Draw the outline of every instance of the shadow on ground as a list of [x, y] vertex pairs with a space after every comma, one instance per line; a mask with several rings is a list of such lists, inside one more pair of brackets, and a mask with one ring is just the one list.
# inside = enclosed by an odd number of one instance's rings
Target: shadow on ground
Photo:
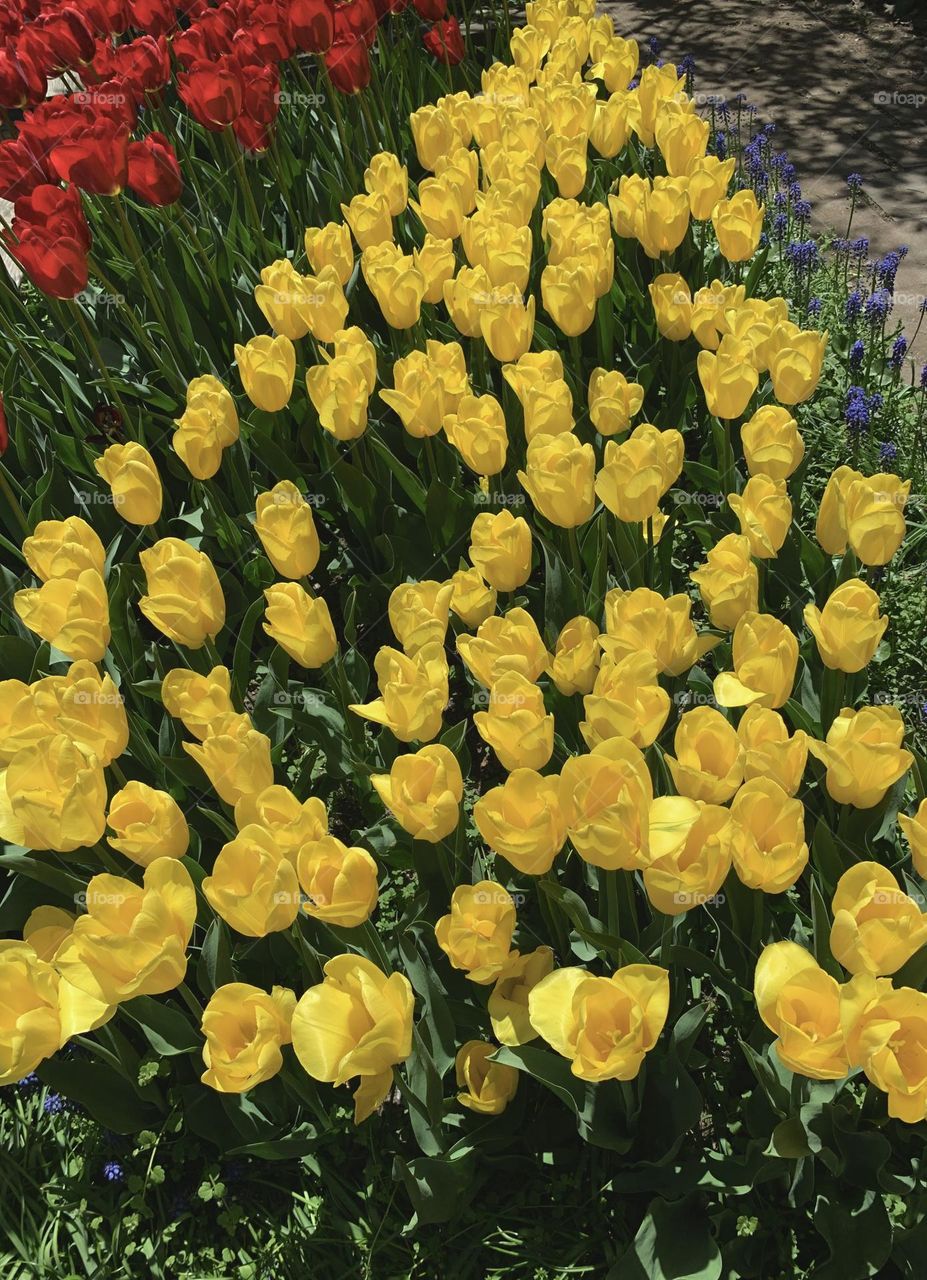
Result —
[[[853, 171], [864, 175], [866, 199], [854, 218], [855, 234], [871, 236], [872, 252], [881, 255], [904, 243], [910, 251], [898, 279], [895, 314], [913, 333], [922, 300], [927, 293], [927, 37], [907, 24], [892, 22], [850, 0], [796, 0], [658, 0], [654, 3], [603, 0], [600, 7], [613, 15], [619, 34], [660, 38], [664, 57], [678, 60], [688, 52], [696, 59], [696, 91], [731, 98], [740, 91], [759, 107], [759, 122], [777, 121], [776, 145], [786, 148], [797, 167], [806, 197], [814, 202], [816, 224], [845, 232], [849, 207], [845, 177]], [[923, 327], [917, 344], [921, 357], [927, 355], [927, 325]]]

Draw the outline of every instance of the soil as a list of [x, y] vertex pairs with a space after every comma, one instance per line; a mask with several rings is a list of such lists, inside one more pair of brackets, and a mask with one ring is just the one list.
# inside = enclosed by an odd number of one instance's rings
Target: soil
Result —
[[[802, 183], [804, 196], [813, 202], [815, 226], [845, 234], [849, 209], [846, 175], [858, 171], [865, 180], [864, 195], [853, 218], [853, 236], [869, 235], [873, 257], [905, 244], [910, 250], [898, 275], [894, 312], [912, 337], [927, 288], [927, 36], [922, 23], [899, 22], [860, 0], [796, 0], [604, 0], [600, 7], [614, 16], [617, 33], [643, 41], [655, 35], [662, 44], [662, 57], [679, 62], [686, 53], [696, 59], [695, 91], [731, 99], [740, 91], [759, 108], [758, 122], [777, 121], [776, 144], [788, 150]], [[913, 353], [927, 360], [927, 323], [922, 328]]]

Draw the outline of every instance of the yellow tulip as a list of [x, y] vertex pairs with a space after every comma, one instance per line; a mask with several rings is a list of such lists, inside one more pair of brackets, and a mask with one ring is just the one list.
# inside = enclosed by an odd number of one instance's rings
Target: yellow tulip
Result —
[[864, 566], [881, 566], [888, 563], [899, 548], [905, 536], [906, 528], [904, 509], [910, 493], [911, 480], [901, 481], [899, 477], [891, 473], [881, 473], [868, 477], [851, 478], [845, 492], [844, 511], [847, 542]]
[[559, 633], [550, 670], [553, 683], [564, 696], [570, 696], [576, 693], [586, 694], [592, 691], [600, 664], [599, 631], [593, 620], [581, 615], [567, 622]]
[[730, 262], [742, 262], [752, 258], [756, 251], [762, 234], [765, 207], [758, 204], [754, 192], [748, 188], [737, 192], [729, 198], [720, 200], [712, 211], [711, 218], [721, 253]]
[[632, 419], [641, 409], [644, 396], [643, 388], [638, 383], [629, 383], [620, 371], [597, 368], [592, 371], [588, 385], [588, 405], [590, 418], [597, 431], [605, 437], [628, 431]]
[[223, 451], [238, 440], [240, 432], [239, 421], [234, 401], [230, 393], [216, 377], [206, 374], [191, 380], [186, 389], [186, 405], [183, 415], [174, 421], [177, 428], [172, 439], [173, 447], [193, 477], [200, 480], [208, 479], [215, 475], [221, 464]]
[[442, 644], [435, 643], [424, 646], [412, 657], [384, 645], [378, 652], [374, 661], [380, 697], [369, 703], [349, 705], [349, 710], [386, 727], [402, 742], [417, 740], [427, 742], [436, 737], [441, 728], [443, 710], [449, 701], [447, 663]]
[[758, 373], [752, 361], [752, 353], [749, 345], [728, 335], [723, 337], [716, 352], [704, 350], [699, 353], [697, 360], [697, 370], [709, 413], [721, 419], [735, 419], [743, 415], [758, 386]]
[[299, 852], [305, 844], [321, 840], [328, 832], [328, 816], [323, 802], [314, 796], [301, 803], [292, 792], [283, 786], [272, 784], [259, 791], [243, 794], [235, 804], [235, 824], [239, 831], [250, 825], [258, 825], [268, 832], [279, 850], [295, 867]]
[[0, 940], [0, 976], [4, 997], [0, 1011], [0, 1085], [14, 1084], [32, 1072], [44, 1061], [55, 1053], [64, 1041], [59, 1010], [59, 977], [52, 965], [40, 959], [29, 944], [15, 939]]
[[256, 517], [254, 527], [263, 547], [275, 570], [283, 577], [297, 579], [312, 573], [318, 562], [320, 551], [319, 541], [311, 508], [302, 494], [292, 481], [284, 480], [277, 483], [271, 490], [259, 494], [256, 501]]
[[643, 423], [638, 425], [627, 440], [620, 444], [608, 440], [604, 453], [604, 463], [595, 480], [595, 493], [612, 513], [625, 522], [638, 523], [648, 520], [655, 514], [660, 500], [680, 475], [683, 457], [683, 442], [680, 433], [674, 430], [659, 431], [650, 424]]
[[505, 509], [498, 513], [482, 512], [475, 517], [471, 530], [471, 541], [468, 553], [472, 562], [480, 571], [485, 580], [498, 591], [511, 592], [527, 582], [531, 574], [532, 550], [531, 528], [522, 516], [514, 517], [509, 510]]
[[85, 659], [71, 663], [65, 676], [46, 677], [28, 685], [16, 680], [0, 681], [0, 762], [8, 763], [20, 749], [37, 744], [51, 736], [62, 734], [105, 767], [122, 754], [128, 744], [129, 728], [122, 696], [109, 675], [100, 676], [96, 666]]
[[378, 894], [377, 865], [370, 853], [359, 847], [349, 847], [330, 834], [302, 845], [297, 856], [297, 872], [299, 883], [305, 895], [303, 910], [312, 918], [343, 928], [355, 928], [367, 921], [376, 906]]
[[833, 923], [830, 936], [830, 948], [836, 960], [853, 975], [863, 973], [875, 976], [892, 975], [927, 943], [927, 918], [915, 901], [902, 890], [892, 872], [876, 862], [859, 862], [845, 872], [838, 881], [832, 903]]
[[749, 888], [772, 894], [783, 893], [797, 882], [808, 862], [808, 846], [805, 839], [804, 807], [799, 799], [789, 797], [776, 782], [768, 778], [756, 778], [744, 783], [733, 799], [730, 812], [736, 824], [733, 848], [733, 863], [738, 877]]
[[825, 666], [831, 669], [852, 673], [860, 671], [871, 661], [888, 625], [888, 618], [879, 614], [880, 601], [877, 593], [859, 579], [851, 579], [838, 586], [828, 598], [822, 611], [812, 604], [805, 605], [803, 616], [806, 624], [816, 640], [818, 651]]
[[142, 444], [131, 442], [124, 445], [115, 444], [108, 447], [94, 465], [98, 473], [110, 487], [115, 510], [128, 524], [143, 525], [154, 524], [160, 517], [163, 497], [160, 477], [152, 455]]
[[858, 809], [872, 808], [879, 804], [889, 789], [905, 775], [913, 762], [912, 754], [902, 747], [905, 729], [900, 711], [891, 705], [856, 709], [844, 708], [830, 726], [825, 742], [809, 740], [808, 747], [812, 754], [827, 767], [826, 784], [829, 795], [840, 804], [849, 804]]
[[610, 661], [615, 662], [639, 652], [646, 652], [654, 655], [659, 673], [677, 677], [687, 671], [718, 643], [721, 638], [697, 633], [691, 618], [692, 601], [688, 595], [681, 593], [666, 597], [646, 588], [639, 588], [629, 592], [615, 587], [606, 594], [605, 603], [606, 636], [601, 639], [601, 646]]
[[591, 747], [615, 737], [628, 737], [637, 746], [643, 748], [652, 745], [665, 723], [670, 709], [670, 697], [657, 683], [657, 663], [650, 653], [640, 652], [601, 667], [592, 692], [583, 698], [586, 719], [579, 726], [585, 742]]
[[349, 280], [354, 270], [354, 251], [349, 227], [344, 223], [330, 222], [321, 227], [306, 228], [304, 239], [306, 253], [313, 271], [320, 274], [326, 266], [332, 268], [343, 287]]
[[587, 260], [576, 257], [557, 265], [549, 265], [544, 268], [541, 278], [541, 289], [544, 308], [561, 331], [568, 336], [575, 337], [585, 332], [595, 319], [596, 301], [595, 283], [592, 270]]
[[710, 132], [710, 122], [695, 114], [691, 102], [682, 103], [672, 99], [667, 99], [661, 103], [656, 113], [654, 131], [656, 143], [663, 157], [667, 172], [671, 176], [687, 176], [693, 163], [704, 159]]
[[734, 629], [732, 648], [733, 673], [723, 672], [714, 678], [715, 698], [721, 706], [730, 707], [745, 706], [754, 703], [774, 709], [782, 706], [788, 701], [794, 684], [798, 659], [798, 641], [788, 626], [771, 615], [749, 611], [741, 616]]
[[639, 46], [635, 40], [612, 36], [601, 48], [599, 55], [587, 72], [587, 76], [603, 80], [606, 88], [611, 95], [626, 90], [637, 72], [639, 61]]
[[898, 821], [910, 847], [914, 868], [919, 876], [923, 879], [927, 870], [927, 798], [921, 802], [913, 817], [903, 814], [898, 814]]
[[97, 569], [85, 569], [72, 578], [51, 578], [40, 587], [23, 589], [16, 592], [13, 600], [14, 610], [24, 625], [69, 658], [98, 662], [104, 657], [110, 640], [109, 605], [105, 582]]
[[713, 155], [700, 155], [692, 158], [684, 172], [688, 179], [688, 194], [691, 216], [698, 221], [707, 221], [721, 202], [725, 199], [736, 164], [734, 156], [724, 161]]
[[638, 869], [649, 855], [648, 813], [652, 798], [652, 783], [643, 754], [629, 740], [616, 736], [600, 743], [588, 754], [568, 757], [561, 774], [566, 801], [568, 836], [577, 852], [586, 862], [609, 871]]
[[455, 1058], [455, 1074], [457, 1085], [461, 1091], [457, 1096], [458, 1103], [482, 1115], [500, 1115], [517, 1092], [519, 1072], [516, 1068], [490, 1061], [491, 1056], [496, 1050], [496, 1045], [476, 1040], [469, 1040], [461, 1047]]
[[333, 659], [339, 645], [327, 605], [322, 597], [312, 597], [297, 581], [283, 584], [275, 584], [264, 590], [266, 605], [263, 629], [291, 658], [307, 669], [316, 669]]
[[509, 771], [520, 769], [541, 770], [548, 762], [553, 752], [554, 717], [546, 711], [542, 691], [518, 672], [510, 671], [502, 674], [491, 686], [488, 710], [475, 713], [472, 721], [479, 734], [492, 748], [503, 768]]
[[474, 396], [469, 394], [461, 397], [455, 413], [448, 414], [444, 419], [445, 434], [452, 445], [458, 449], [465, 464], [479, 476], [496, 476], [505, 466], [508, 442], [508, 434], [503, 408], [493, 395]]
[[261, 284], [254, 289], [255, 300], [274, 332], [294, 341], [310, 332], [320, 341], [331, 342], [335, 333], [342, 328], [349, 309], [338, 272], [332, 264], [322, 267], [317, 276], [303, 276], [298, 273], [289, 259], [279, 259], [261, 271]]
[[646, 1054], [654, 1047], [666, 1020], [669, 1004], [669, 974], [659, 966], [632, 964], [616, 970], [610, 977], [591, 976], [582, 968], [557, 969], [534, 987], [529, 996], [529, 1015], [532, 1026], [557, 1053], [570, 1060], [572, 1075], [594, 1083], [605, 1080], [631, 1080], [637, 1077]]
[[181, 861], [173, 858], [159, 858], [145, 868], [142, 885], [114, 875], [103, 874], [92, 877], [86, 889], [86, 912], [75, 920], [72, 931], [55, 955], [55, 968], [74, 987], [106, 1005], [114, 1005], [140, 995], [157, 995], [174, 989], [185, 979], [187, 950], [196, 916], [196, 896], [191, 876]]
[[668, 99], [678, 102], [685, 102], [685, 77], [677, 76], [675, 67], [669, 64], [659, 67], [653, 64], [644, 68], [641, 74], [637, 95], [639, 107], [639, 117], [634, 129], [646, 147], [653, 147], [655, 143], [655, 127], [659, 106]]
[[747, 468], [751, 476], [765, 475], [774, 481], [784, 481], [798, 468], [804, 456], [804, 441], [798, 430], [795, 420], [787, 410], [775, 405], [765, 405], [760, 407], [742, 427], [741, 438]]
[[523, 295], [527, 290], [532, 259], [533, 241], [530, 227], [513, 227], [494, 221], [487, 221], [476, 215], [467, 220], [462, 231], [463, 245], [471, 267], [484, 269], [492, 287], [503, 290], [508, 287]]
[[341, 204], [341, 211], [357, 244], [361, 251], [393, 240], [393, 228], [389, 200], [380, 191], [369, 194], [359, 194], [354, 196], [348, 205]]
[[448, 837], [458, 826], [463, 789], [463, 780], [459, 763], [449, 748], [441, 744], [432, 744], [413, 753], [396, 756], [388, 774], [373, 774], [370, 780], [382, 802], [397, 820], [402, 828], [416, 839], [436, 844]]
[[745, 613], [757, 611], [758, 605], [758, 574], [750, 556], [750, 541], [742, 535], [729, 534], [724, 537], [708, 552], [703, 566], [689, 575], [697, 585], [713, 626], [731, 632]]
[[514, 63], [526, 76], [531, 83], [535, 80], [539, 69], [550, 48], [551, 42], [550, 37], [534, 26], [530, 25], [513, 30], [510, 42], [510, 49]]
[[311, 367], [305, 376], [309, 397], [317, 413], [320, 426], [340, 441], [357, 439], [367, 428], [369, 385], [367, 374], [362, 364], [352, 355], [337, 355], [327, 363]]
[[462, 349], [458, 343], [443, 344], [428, 339], [425, 352], [417, 350], [396, 361], [393, 368], [394, 390], [382, 390], [379, 397], [396, 412], [408, 433], [418, 439], [437, 434], [448, 416], [458, 412], [461, 404], [465, 399], [468, 405], [476, 398], [470, 396], [466, 365]]
[[278, 412], [288, 404], [292, 393], [296, 365], [295, 350], [289, 338], [282, 335], [274, 337], [260, 335], [253, 338], [245, 345], [235, 344], [235, 357], [244, 390], [254, 405], [264, 412]]
[[694, 296], [691, 317], [693, 335], [704, 349], [716, 351], [723, 337], [730, 333], [729, 316], [737, 311], [745, 300], [745, 285], [725, 285], [716, 278], [710, 285], [698, 290]]
[[452, 181], [449, 175], [427, 178], [418, 183], [418, 201], [410, 199], [409, 204], [422, 223], [427, 233], [439, 238], [454, 240], [460, 236], [465, 216], [465, 210], [460, 187]]
[[[486, 270], [481, 265], [473, 268], [461, 267], [455, 277], [446, 281], [443, 287], [443, 300], [451, 320], [462, 335], [468, 337], [481, 337], [481, 317], [485, 301], [491, 300], [493, 287]], [[520, 295], [513, 296], [513, 303], [521, 301]], [[504, 290], [502, 296], [508, 300], [509, 294]]]
[[733, 726], [713, 707], [702, 706], [683, 713], [676, 728], [674, 743], [677, 758], [667, 755], [665, 759], [677, 792], [682, 796], [714, 805], [726, 804], [732, 798], [743, 781], [744, 749]]
[[407, 167], [401, 163], [397, 156], [389, 152], [381, 152], [372, 156], [364, 175], [364, 186], [368, 194], [379, 193], [386, 198], [391, 216], [396, 217], [403, 213], [408, 203], [408, 174]]
[[652, 188], [643, 189], [641, 202], [634, 214], [634, 234], [650, 258], [655, 259], [674, 252], [684, 240], [689, 227], [690, 217], [687, 189], [688, 181], [685, 177], [658, 177], [653, 179]]
[[491, 789], [476, 802], [473, 811], [474, 821], [480, 834], [490, 848], [507, 859], [517, 870], [529, 875], [542, 875], [549, 870], [566, 839], [566, 821], [564, 788], [558, 776], [543, 776], [529, 768], [515, 768], [503, 784]]
[[479, 332], [493, 357], [501, 362], [517, 361], [530, 348], [534, 331], [536, 300], [533, 294], [526, 303], [522, 295], [511, 285], [505, 285], [498, 288], [493, 287], [487, 292], [475, 294], [474, 300], [479, 320]]
[[560, 134], [553, 133], [546, 139], [545, 156], [547, 168], [557, 185], [560, 195], [565, 198], [572, 198], [580, 195], [584, 188], [586, 180], [588, 134], [570, 137]]
[[789, 1070], [814, 1079], [841, 1079], [848, 1074], [850, 1068], [841, 1020], [841, 989], [835, 980], [820, 967], [812, 955], [793, 942], [781, 941], [765, 947], [757, 963], [754, 982], [754, 995], [760, 1017], [777, 1037], [775, 1044], [777, 1056]]
[[744, 764], [744, 778], [748, 781], [755, 778], [771, 778], [790, 796], [795, 795], [801, 784], [808, 754], [808, 736], [800, 729], [790, 738], [787, 725], [778, 713], [756, 702], [746, 707], [737, 729], [737, 734], [745, 749]]
[[159, 541], [138, 556], [146, 578], [147, 593], [139, 601], [139, 608], [146, 618], [168, 638], [187, 648], [200, 649], [208, 638], [213, 641], [225, 623], [225, 601], [216, 571], [208, 556], [181, 539], [169, 537]]
[[304, 1070], [314, 1079], [338, 1085], [359, 1077], [359, 1083], [354, 1093], [354, 1120], [357, 1125], [370, 1116], [385, 1100], [393, 1085], [393, 1067], [407, 1058], [412, 1050], [414, 996], [408, 978], [396, 972], [388, 976], [363, 956], [348, 954], [335, 957], [325, 963], [323, 981], [307, 990], [297, 1004], [291, 1025], [293, 1048]]
[[202, 891], [213, 910], [237, 932], [249, 937], [260, 937], [289, 928], [297, 917], [300, 903], [299, 883], [292, 863], [283, 856], [272, 835], [259, 825], [248, 825], [220, 849], [210, 874], [202, 881]]
[[388, 242], [364, 250], [361, 259], [362, 272], [367, 285], [377, 302], [385, 320], [391, 328], [399, 330], [409, 329], [418, 322], [425, 291], [425, 279], [411, 254], [404, 255], [396, 245]]
[[643, 872], [644, 887], [651, 904], [664, 915], [675, 916], [715, 900], [731, 867], [734, 828], [729, 811], [720, 805], [701, 803], [686, 797], [663, 796], [654, 800], [650, 808], [648, 828], [649, 852]]
[[518, 956], [508, 966], [504, 975], [497, 979], [488, 1001], [488, 1010], [494, 1035], [503, 1045], [516, 1046], [529, 1042], [538, 1036], [528, 1017], [528, 1000], [531, 990], [553, 970], [553, 950], [548, 946], [540, 946], [533, 952]]
[[106, 784], [102, 768], [96, 756], [89, 754], [68, 737], [60, 733], [45, 737], [15, 753], [5, 773], [6, 812], [2, 816], [1, 838], [34, 850], [50, 850], [61, 853], [95, 845], [105, 831]]
[[457, 648], [467, 668], [477, 681], [489, 689], [501, 675], [508, 671], [518, 672], [531, 682], [536, 681], [542, 673], [549, 669], [552, 659], [531, 616], [522, 607], [515, 607], [502, 616], [490, 616], [479, 626], [476, 636], [459, 636], [457, 642]]
[[727, 494], [727, 501], [739, 521], [741, 534], [749, 540], [752, 555], [760, 559], [771, 559], [777, 555], [783, 544], [791, 526], [792, 508], [784, 480], [773, 480], [764, 474], [750, 477], [741, 494]]
[[537, 435], [528, 444], [525, 469], [518, 472], [518, 478], [538, 512], [553, 524], [561, 528], [573, 528], [584, 523], [591, 517], [595, 503], [595, 454], [591, 444], [582, 444], [568, 432], [557, 435]]
[[497, 598], [496, 590], [486, 584], [478, 570], [474, 568], [457, 570], [450, 580], [452, 591], [449, 604], [451, 611], [455, 613], [467, 627], [478, 627], [495, 611]]
[[518, 959], [518, 953], [510, 950], [516, 922], [516, 909], [512, 897], [502, 885], [485, 879], [474, 885], [460, 885], [453, 891], [449, 913], [439, 919], [435, 927], [436, 939], [454, 968], [465, 971], [468, 978], [481, 985], [488, 985], [508, 973]]
[[613, 159], [627, 144], [632, 130], [635, 117], [636, 97], [625, 89], [612, 91], [605, 101], [597, 101], [594, 120], [589, 137], [590, 143], [601, 156], [607, 159]]
[[202, 1052], [205, 1068], [200, 1081], [220, 1093], [244, 1093], [275, 1076], [283, 1065], [282, 1046], [291, 1042], [291, 1020], [296, 1003], [295, 994], [288, 988], [275, 986], [270, 994], [250, 984], [236, 982], [220, 986], [211, 996], [202, 1016], [202, 1030], [206, 1040]]
[[413, 247], [413, 260], [424, 281], [424, 289], [423, 300], [431, 305], [443, 300], [445, 283], [453, 279], [457, 267], [452, 242], [449, 238], [442, 238], [426, 233], [421, 250]]
[[692, 333], [692, 298], [688, 284], [682, 276], [674, 273], [664, 273], [657, 276], [648, 287], [658, 330], [663, 337], [676, 342], [684, 341]]
[[888, 1115], [908, 1123], [918, 1123], [927, 1116], [927, 1085], [923, 1065], [923, 1047], [927, 1034], [927, 995], [906, 986], [893, 991], [890, 981], [861, 975], [852, 979], [844, 989], [842, 1012], [848, 1056], [852, 1066], [860, 1066], [868, 1079], [888, 1095]]
[[235, 805], [243, 796], [262, 791], [273, 783], [273, 768], [271, 760], [271, 741], [266, 735], [254, 729], [249, 716], [244, 714], [231, 713], [213, 722], [201, 744], [182, 743], [183, 748], [200, 766], [218, 795], [226, 804]]
[[436, 159], [435, 176], [443, 181], [454, 190], [464, 215], [470, 215], [477, 207], [477, 195], [479, 186], [480, 164], [477, 152], [466, 147], [461, 147]]
[[828, 338], [828, 332], [808, 331], [802, 332], [793, 324], [787, 322], [777, 325], [772, 334], [767, 348], [770, 374], [775, 398], [786, 406], [803, 403], [813, 395], [820, 379]]
[[125, 784], [110, 800], [107, 824], [117, 837], [107, 836], [107, 843], [125, 857], [145, 868], [158, 857], [181, 858], [188, 850], [189, 832], [185, 817], [174, 799], [166, 792], [134, 780]]
[[449, 604], [452, 590], [449, 585], [431, 579], [416, 583], [405, 583], [398, 586], [391, 592], [388, 604], [388, 616], [393, 632], [407, 654], [412, 655], [427, 645], [443, 645], [449, 619]]
[[433, 171], [440, 157], [469, 144], [469, 136], [464, 136], [460, 126], [445, 107], [427, 105], [410, 114], [410, 125], [418, 159], [423, 169]]
[[75, 578], [88, 569], [103, 575], [106, 554], [103, 545], [95, 531], [82, 518], [72, 516], [62, 520], [40, 521], [33, 532], [22, 544], [23, 555], [30, 570], [43, 582], [58, 578]]
[[234, 713], [234, 708], [230, 698], [231, 677], [227, 668], [217, 665], [206, 677], [186, 668], [176, 668], [167, 672], [162, 681], [161, 696], [164, 707], [172, 717], [180, 718], [187, 730], [201, 741], [206, 737], [217, 720]]

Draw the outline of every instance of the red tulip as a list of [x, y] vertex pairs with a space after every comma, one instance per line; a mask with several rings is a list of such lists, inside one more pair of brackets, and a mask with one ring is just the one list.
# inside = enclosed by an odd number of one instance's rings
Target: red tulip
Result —
[[20, 138], [0, 141], [0, 198], [13, 201], [31, 192], [38, 185], [46, 181], [46, 176], [42, 171], [30, 149]]
[[172, 0], [130, 0], [131, 26], [147, 35], [154, 37], [165, 35], [176, 27], [176, 7]]
[[196, 120], [209, 130], [220, 131], [234, 122], [241, 113], [243, 97], [243, 84], [237, 65], [226, 55], [214, 62], [195, 62], [187, 73], [177, 75], [178, 92]]
[[294, 48], [285, 14], [274, 3], [262, 3], [253, 8], [247, 30], [259, 53], [261, 62], [268, 64], [285, 61], [293, 55]]
[[18, 261], [34, 284], [47, 294], [61, 298], [73, 297], [86, 287], [88, 276], [87, 256], [90, 244], [90, 235], [77, 190], [44, 185], [16, 202], [11, 235], [5, 237], [5, 247], [12, 257]]
[[128, 185], [134, 193], [154, 205], [161, 206], [173, 203], [179, 198], [182, 188], [181, 172], [174, 150], [163, 133], [153, 132], [140, 141], [130, 142], [128, 149]]
[[30, 26], [47, 51], [49, 59], [46, 69], [54, 71], [67, 70], [92, 61], [96, 46], [92, 27], [82, 13], [72, 6], [64, 5], [54, 12], [43, 14]]
[[290, 34], [296, 49], [302, 52], [324, 53], [331, 47], [334, 37], [334, 17], [333, 4], [328, 0], [291, 0], [288, 17]]
[[370, 83], [371, 69], [367, 47], [362, 39], [336, 40], [329, 51], [325, 54], [325, 63], [332, 82], [336, 89], [345, 94], [361, 92]]
[[377, 25], [377, 16], [371, 0], [346, 0], [346, 3], [336, 5], [334, 12], [334, 43], [363, 39], [368, 47], [372, 46], [376, 37]]
[[57, 144], [51, 154], [51, 164], [59, 178], [93, 194], [116, 195], [125, 187], [128, 176], [128, 152], [129, 130], [124, 123], [103, 117], [79, 133]]
[[9, 49], [0, 49], [0, 108], [19, 109], [41, 101], [44, 97], [47, 90], [47, 80], [45, 75], [41, 72], [33, 59], [22, 52], [18, 56]]
[[233, 128], [236, 138], [243, 148], [250, 152], [263, 152], [269, 147], [272, 139], [271, 127], [267, 124], [242, 113], [234, 123]]
[[117, 48], [116, 66], [119, 74], [124, 77], [139, 98], [164, 88], [171, 80], [171, 65], [167, 41], [163, 35], [156, 38], [146, 35]]
[[423, 42], [427, 50], [439, 61], [451, 66], [459, 64], [465, 56], [465, 51], [458, 20], [454, 17], [436, 22], [423, 36]]
[[242, 114], [249, 117], [257, 123], [268, 125], [274, 122], [279, 109], [279, 77], [276, 67], [262, 66], [252, 66], [243, 69], [244, 94]]
[[445, 17], [447, 10], [446, 0], [412, 0], [414, 7], [419, 15], [426, 21], [437, 22]]

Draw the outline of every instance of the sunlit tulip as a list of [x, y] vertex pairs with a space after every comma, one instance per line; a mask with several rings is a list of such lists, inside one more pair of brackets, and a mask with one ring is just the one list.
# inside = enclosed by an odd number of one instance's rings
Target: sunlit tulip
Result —
[[805, 605], [803, 616], [806, 625], [815, 638], [818, 651], [825, 666], [831, 669], [852, 673], [860, 671], [871, 661], [888, 625], [888, 618], [879, 614], [880, 601], [876, 592], [859, 579], [852, 579], [839, 585], [828, 598], [822, 611], [812, 604]]
[[894, 706], [873, 706], [856, 710], [844, 708], [829, 727], [825, 743], [809, 739], [808, 748], [827, 767], [826, 784], [829, 795], [840, 804], [849, 804], [858, 809], [869, 809], [879, 804], [889, 789], [904, 776], [913, 763], [913, 756], [902, 746], [905, 728], [900, 711]]
[[841, 990], [837, 982], [821, 968], [811, 954], [793, 942], [781, 941], [765, 947], [757, 963], [754, 981], [754, 994], [759, 1014], [765, 1024], [777, 1037], [774, 1048], [784, 1066], [801, 1075], [816, 1079], [842, 1079], [850, 1070], [841, 1019]]

